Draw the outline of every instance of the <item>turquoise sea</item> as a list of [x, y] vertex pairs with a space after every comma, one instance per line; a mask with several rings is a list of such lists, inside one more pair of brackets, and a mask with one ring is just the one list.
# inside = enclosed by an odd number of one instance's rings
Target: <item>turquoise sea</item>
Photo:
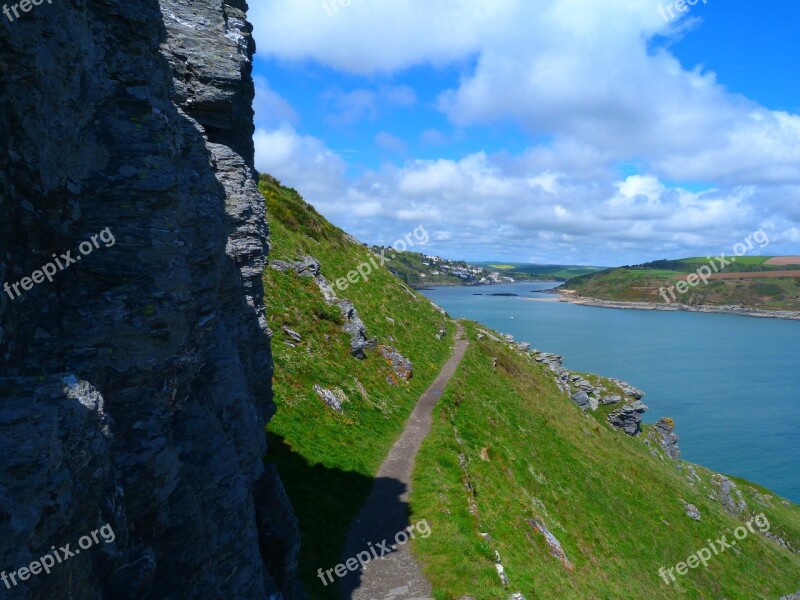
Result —
[[[621, 378], [646, 391], [645, 403], [651, 408], [644, 416], [647, 423], [666, 415], [675, 419], [683, 458], [726, 474], [743, 477], [764, 486], [793, 501], [800, 504], [800, 322], [716, 314], [606, 309], [555, 302], [552, 295], [533, 292], [553, 288], [552, 283], [526, 283], [491, 286], [434, 288], [422, 292], [454, 317], [473, 319], [544, 351], [565, 355], [565, 368]], [[514, 293], [519, 297], [501, 297], [488, 294]]]

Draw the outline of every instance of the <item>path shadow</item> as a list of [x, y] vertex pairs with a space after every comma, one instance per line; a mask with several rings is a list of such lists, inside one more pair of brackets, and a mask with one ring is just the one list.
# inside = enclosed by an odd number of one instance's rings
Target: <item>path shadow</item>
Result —
[[[334, 568], [359, 552], [369, 549], [369, 544], [377, 545], [385, 539], [392, 544], [396, 533], [408, 526], [408, 504], [400, 499], [407, 487], [397, 480], [385, 478], [375, 480], [361, 474], [309, 463], [306, 458], [294, 451], [282, 436], [268, 432], [269, 450], [267, 462], [276, 465], [300, 525], [301, 543], [299, 574], [309, 598], [316, 600], [349, 600], [361, 581], [361, 571], [351, 572], [341, 580], [334, 574], [332, 584], [327, 576], [324, 583], [318, 574]], [[381, 510], [359, 515], [371, 494], [379, 494]], [[348, 540], [351, 526], [358, 515], [361, 525], [354, 528], [354, 536]]]
[[[342, 561], [355, 557], [360, 553], [374, 551], [373, 555], [380, 556], [395, 544], [395, 536], [408, 527], [410, 514], [408, 503], [400, 498], [407, 492], [407, 486], [397, 479], [382, 477], [374, 480], [374, 484], [368, 498], [366, 498], [352, 524], [352, 529], [346, 543]], [[354, 592], [360, 585], [363, 573], [360, 568], [340, 579], [339, 584], [343, 598], [350, 600]]]

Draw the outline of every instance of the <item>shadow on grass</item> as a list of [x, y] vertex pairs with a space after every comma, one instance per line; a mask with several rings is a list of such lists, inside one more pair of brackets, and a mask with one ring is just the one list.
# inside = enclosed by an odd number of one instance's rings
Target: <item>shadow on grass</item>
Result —
[[[334, 575], [334, 583], [326, 578], [326, 586], [319, 576], [319, 570], [326, 571], [333, 568], [358, 552], [367, 549], [369, 543], [377, 544], [384, 540], [393, 540], [396, 533], [408, 525], [409, 511], [407, 503], [401, 501], [400, 497], [405, 491], [405, 485], [396, 480], [384, 478], [376, 480], [361, 474], [309, 463], [304, 457], [293, 450], [284, 438], [272, 432], [268, 432], [269, 448], [267, 462], [276, 465], [299, 522], [301, 534], [300, 578], [310, 599], [317, 600], [349, 600], [361, 581], [361, 571], [356, 571], [341, 580]], [[348, 540], [350, 527], [371, 494], [377, 494], [380, 501], [378, 510], [372, 510], [362, 515], [352, 538]]]

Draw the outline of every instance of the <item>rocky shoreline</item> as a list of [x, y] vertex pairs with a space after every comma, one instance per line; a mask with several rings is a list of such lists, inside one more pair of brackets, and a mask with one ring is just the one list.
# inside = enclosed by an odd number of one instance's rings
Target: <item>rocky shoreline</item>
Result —
[[554, 290], [553, 293], [558, 295], [557, 301], [573, 303], [577, 305], [626, 310], [641, 310], [677, 312], [688, 312], [726, 314], [750, 317], [792, 320], [800, 320], [800, 311], [770, 311], [751, 308], [739, 305], [729, 305], [711, 306], [699, 305], [695, 306], [683, 304], [666, 304], [651, 302], [614, 301], [578, 296], [568, 291]]
[[[615, 410], [609, 413], [606, 420], [614, 428], [632, 437], [638, 437], [642, 432], [642, 415], [650, 409], [640, 400], [645, 396], [645, 392], [620, 379], [604, 377], [597, 374], [599, 383], [593, 384], [583, 376], [572, 372], [563, 367], [564, 357], [559, 355], [531, 348], [531, 344], [524, 342], [516, 342], [511, 334], [502, 334], [499, 338], [486, 329], [481, 328], [477, 336], [478, 340], [486, 338], [497, 343], [509, 345], [519, 352], [530, 356], [534, 361], [547, 367], [552, 372], [557, 386], [564, 393], [585, 412], [595, 412], [602, 405], [618, 405]], [[674, 424], [671, 419], [661, 419], [656, 425], [656, 433], [662, 447], [668, 456], [676, 460], [681, 456], [677, 445], [678, 438], [674, 434]]]

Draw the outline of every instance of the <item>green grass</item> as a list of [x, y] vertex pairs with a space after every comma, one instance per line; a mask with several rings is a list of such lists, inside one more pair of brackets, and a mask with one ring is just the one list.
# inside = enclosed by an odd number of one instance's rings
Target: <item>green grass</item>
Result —
[[664, 278], [668, 279], [677, 277], [682, 275], [682, 272], [672, 270], [654, 269], [629, 269], [622, 271], [621, 270], [614, 272], [622, 275], [629, 276], [641, 279], [650, 278]]
[[[618, 433], [602, 422], [605, 414], [586, 416], [557, 389], [548, 370], [504, 344], [477, 340], [470, 325], [471, 346], [462, 368], [440, 403], [431, 436], [425, 441], [414, 475], [413, 520], [426, 518], [434, 533], [415, 545], [440, 600], [469, 595], [482, 599], [507, 598], [511, 592], [521, 591], [529, 598], [774, 598], [800, 590], [800, 557], [755, 534], [740, 542], [741, 556], [731, 552], [714, 557], [707, 568], [692, 570], [676, 584], [666, 586], [657, 573], [660, 566], [671, 567], [704, 546], [707, 538], [717, 539], [740, 524], [711, 499], [710, 471], [695, 467], [704, 483], [693, 485], [675, 463], [653, 457], [642, 441]], [[754, 514], [765, 513], [775, 531], [800, 545], [800, 511], [797, 506], [785, 507], [774, 495], [764, 507], [755, 500], [756, 488], [745, 482], [739, 482]], [[563, 547], [575, 570], [569, 571], [549, 553], [541, 535], [533, 531], [527, 521], [541, 517]], [[512, 584], [507, 590], [501, 586], [493, 565], [493, 551], [498, 550]], [[464, 456], [477, 514], [471, 514], [459, 454]], [[685, 516], [682, 500], [695, 504], [703, 515], [700, 523]], [[483, 531], [493, 538], [487, 543], [480, 535]], [[496, 371], [492, 367], [492, 357], [499, 359]]]
[[[745, 256], [736, 257], [736, 261], [739, 265], [754, 266], [762, 265], [772, 257], [770, 256]], [[690, 271], [693, 270], [702, 265], [708, 264], [709, 262], [708, 258], [702, 257], [694, 257], [681, 260], [684, 263], [688, 266]], [[726, 258], [730, 259], [730, 254], [728, 254]]]
[[[301, 576], [312, 599], [337, 598], [334, 586], [323, 587], [316, 575], [317, 568], [329, 569], [340, 562], [348, 527], [370, 491], [373, 476], [398, 434], [421, 393], [430, 385], [449, 355], [454, 327], [421, 296], [406, 290], [385, 268], [337, 295], [351, 299], [363, 319], [369, 335], [393, 346], [414, 363], [414, 377], [409, 383], [389, 384], [393, 372], [383, 360], [373, 354], [361, 362], [349, 355], [349, 337], [342, 331], [339, 309], [326, 304], [313, 280], [267, 268], [264, 277], [269, 323], [273, 336], [275, 402], [279, 410], [268, 427], [270, 447], [269, 461], [276, 464], [298, 517], [302, 534]], [[271, 231], [271, 260], [294, 260], [303, 255], [311, 255], [321, 262], [322, 272], [331, 283], [368, 259], [368, 251], [320, 216], [295, 190], [284, 188], [271, 178], [263, 177], [259, 188], [266, 197]], [[313, 391], [313, 384], [342, 390], [348, 399], [341, 416], [324, 405]], [[292, 341], [281, 329], [284, 325], [301, 334], [303, 341], [293, 348], [283, 343]], [[440, 326], [449, 330], [444, 341], [435, 338]]]

